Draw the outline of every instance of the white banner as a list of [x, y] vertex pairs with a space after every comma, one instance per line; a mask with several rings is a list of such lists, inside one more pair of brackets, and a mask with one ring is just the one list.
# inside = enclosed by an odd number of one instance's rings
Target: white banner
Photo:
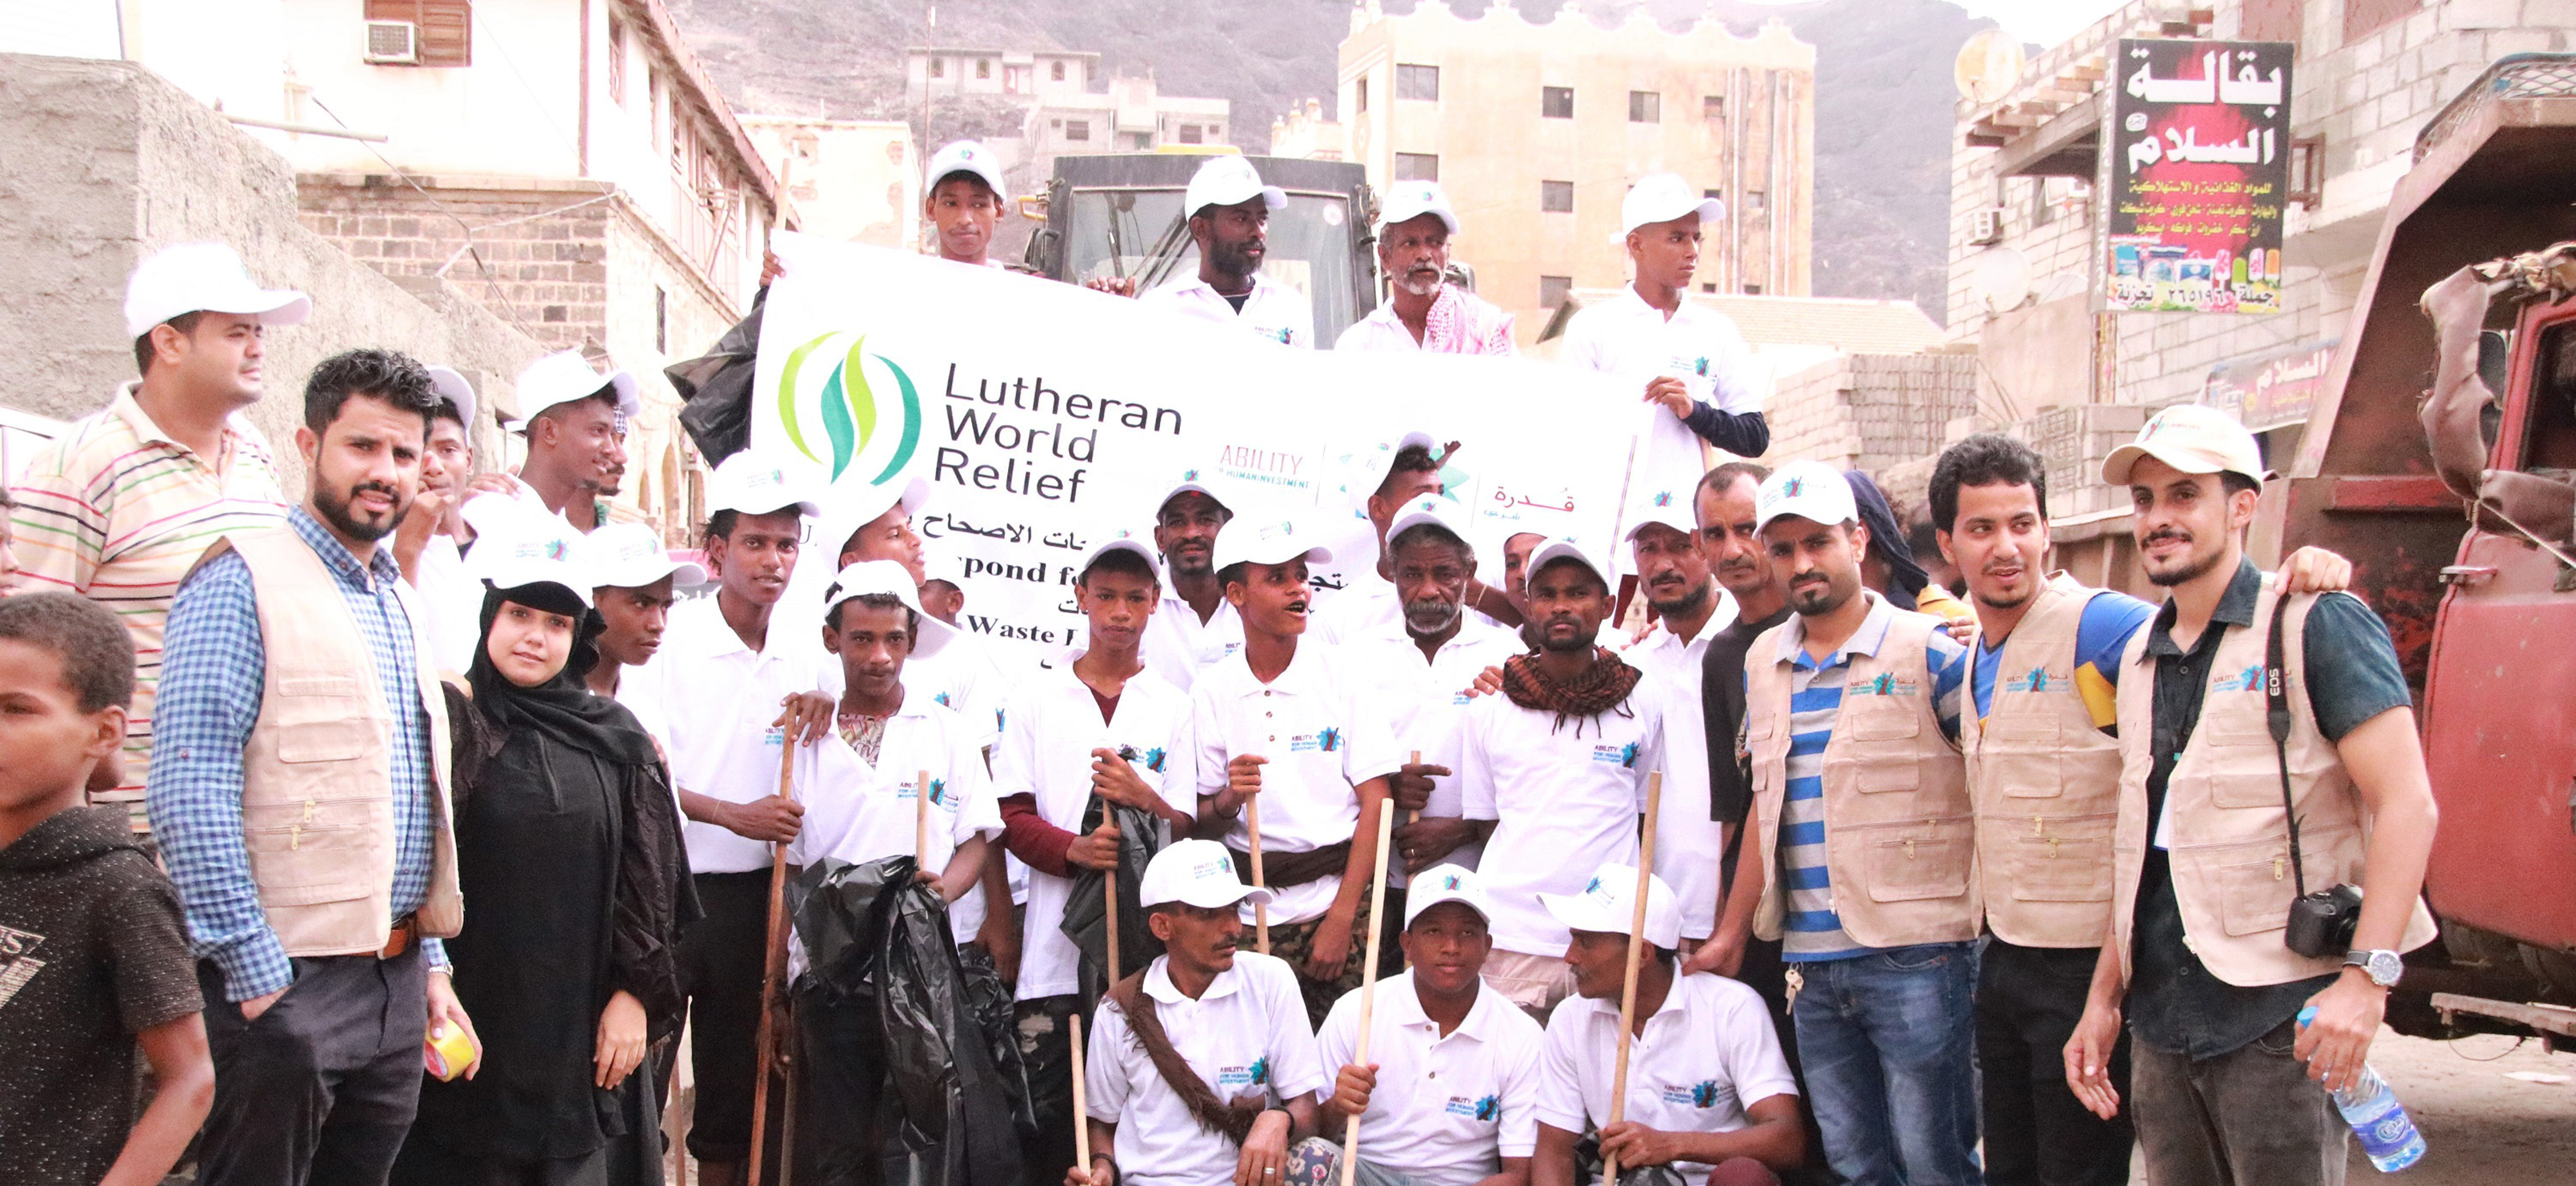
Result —
[[[924, 477], [932, 493], [914, 522], [938, 566], [962, 574], [967, 601], [959, 624], [1026, 656], [1054, 655], [1083, 637], [1071, 582], [1089, 548], [1124, 533], [1150, 541], [1156, 499], [1187, 474], [1210, 487], [1240, 518], [1285, 519], [1324, 540], [1336, 557], [1315, 580], [1329, 590], [1376, 562], [1376, 544], [1363, 505], [1383, 477], [1392, 442], [1409, 430], [1462, 444], [1443, 471], [1449, 496], [1471, 511], [1482, 577], [1500, 580], [1502, 540], [1522, 530], [1572, 538], [1607, 559], [1623, 519], [1617, 506], [1687, 499], [1697, 466], [1671, 466], [1664, 488], [1631, 487], [1625, 476], [1638, 424], [1637, 396], [1590, 372], [1538, 361], [1294, 350], [1083, 288], [906, 253], [783, 234], [775, 247], [784, 268], [766, 303], [754, 391], [753, 449], [833, 492]], [[836, 510], [851, 500], [827, 494], [786, 602], [792, 624], [813, 621], [842, 542], [860, 525]]]

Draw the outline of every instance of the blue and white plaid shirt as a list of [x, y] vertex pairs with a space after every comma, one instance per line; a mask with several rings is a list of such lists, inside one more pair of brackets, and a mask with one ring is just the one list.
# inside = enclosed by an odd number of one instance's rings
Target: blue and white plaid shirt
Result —
[[[295, 980], [292, 964], [266, 919], [251, 872], [243, 832], [243, 752], [262, 707], [266, 655], [248, 561], [229, 551], [205, 563], [179, 587], [168, 620], [146, 802], [168, 871], [181, 895], [196, 954], [215, 961], [226, 974], [228, 999], [239, 1001], [283, 990]], [[301, 505], [284, 521], [331, 569], [370, 652], [384, 703], [401, 723], [390, 739], [395, 845], [392, 917], [413, 913], [426, 898], [433, 840], [430, 728], [417, 683], [414, 633], [394, 590], [400, 572], [389, 550], [380, 547], [365, 566]], [[433, 969], [448, 966], [440, 942], [424, 938], [422, 952]]]

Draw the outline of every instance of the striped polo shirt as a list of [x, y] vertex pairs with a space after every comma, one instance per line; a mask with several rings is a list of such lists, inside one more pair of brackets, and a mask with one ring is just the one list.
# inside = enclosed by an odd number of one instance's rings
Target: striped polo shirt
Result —
[[[1823, 763], [1839, 711], [1853, 655], [1876, 655], [1895, 619], [1896, 609], [1874, 592], [1867, 592], [1871, 611], [1851, 638], [1819, 664], [1804, 648], [1804, 618], [1794, 616], [1780, 632], [1778, 659], [1790, 663], [1791, 719], [1778, 862], [1786, 894], [1783, 959], [1794, 962], [1840, 959], [1867, 952], [1845, 932], [1832, 903], [1831, 881], [1827, 864]], [[1955, 743], [1959, 735], [1966, 649], [1942, 630], [1932, 631], [1926, 646], [1926, 674], [1943, 734]]]
[[137, 679], [124, 756], [126, 783], [93, 798], [101, 802], [125, 802], [138, 832], [149, 830], [142, 809], [143, 780], [149, 766], [153, 705], [160, 669], [165, 621], [179, 583], [215, 539], [241, 529], [276, 526], [288, 509], [275, 461], [261, 433], [238, 414], [229, 419], [217, 456], [210, 461], [163, 433], [135, 400], [139, 380], [123, 384], [106, 408], [69, 425], [61, 435], [30, 456], [12, 486], [14, 544], [25, 590], [65, 590], [88, 597], [116, 613], [129, 629], [136, 649]]

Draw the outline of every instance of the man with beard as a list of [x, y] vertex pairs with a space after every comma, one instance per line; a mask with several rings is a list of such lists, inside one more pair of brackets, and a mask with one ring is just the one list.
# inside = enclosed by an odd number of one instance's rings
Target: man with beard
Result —
[[1151, 859], [1137, 889], [1152, 933], [1167, 952], [1104, 996], [1087, 1043], [1086, 1082], [1092, 1164], [1067, 1171], [1064, 1186], [1277, 1186], [1284, 1181], [1289, 1147], [1315, 1132], [1316, 1094], [1327, 1082], [1289, 964], [1267, 955], [1240, 950], [1243, 910], [1272, 900], [1272, 892], [1240, 881], [1238, 857], [1212, 841], [1184, 838]]
[[1513, 316], [1445, 282], [1449, 266], [1449, 241], [1460, 229], [1454, 210], [1439, 183], [1428, 181], [1397, 182], [1385, 196], [1377, 232], [1377, 251], [1381, 274], [1389, 280], [1388, 300], [1341, 333], [1334, 346], [1335, 350], [1493, 355], [1517, 354], [1512, 338]]
[[1328, 1173], [1337, 1166], [1348, 1124], [1360, 1123], [1356, 1179], [1371, 1186], [1514, 1186], [1527, 1181], [1528, 1160], [1535, 1147], [1542, 1033], [1539, 1025], [1483, 981], [1479, 971], [1491, 950], [1491, 906], [1474, 871], [1449, 863], [1423, 870], [1421, 893], [1405, 907], [1400, 937], [1405, 969], [1380, 982], [1369, 1026], [1369, 1063], [1355, 1063], [1362, 1023], [1362, 997], [1355, 991], [1337, 1003], [1316, 1037], [1322, 1064], [1336, 1073], [1319, 1115], [1321, 1158]]
[[1005, 828], [1002, 843], [1030, 869], [1015, 1015], [1039, 1131], [1024, 1146], [1030, 1182], [1055, 1182], [1074, 1161], [1075, 1145], [1068, 1018], [1083, 1010], [1077, 948], [1061, 928], [1079, 871], [1114, 869], [1126, 841], [1113, 821], [1084, 832], [1083, 818], [1097, 800], [1154, 812], [1177, 832], [1194, 826], [1196, 771], [1188, 756], [1189, 697], [1145, 668], [1139, 645], [1161, 599], [1153, 552], [1135, 539], [1121, 537], [1096, 546], [1076, 574], [1076, 598], [1086, 618], [1086, 643], [1066, 662], [1048, 665], [1008, 701], [1002, 738], [992, 755], [993, 780]]
[[1159, 677], [1185, 692], [1190, 690], [1200, 673], [1243, 648], [1243, 620], [1226, 597], [1213, 562], [1216, 543], [1233, 512], [1190, 472], [1160, 499], [1154, 513], [1153, 542], [1162, 559], [1169, 585], [1161, 591], [1161, 606], [1148, 622], [1143, 647], [1144, 659]]
[[[646, 666], [659, 652], [678, 589], [699, 587], [707, 581], [706, 569], [695, 563], [671, 559], [652, 529], [642, 524], [618, 523], [604, 527], [584, 538], [585, 563], [594, 582], [593, 603], [605, 626], [594, 642], [599, 658], [585, 679], [590, 691], [603, 697], [618, 699], [625, 668]], [[646, 698], [637, 696], [628, 705], [648, 731], [667, 748], [665, 723], [659, 719], [660, 705], [644, 705]]]
[[1506, 660], [1501, 677], [1503, 696], [1479, 696], [1466, 710], [1459, 769], [1464, 817], [1474, 822], [1485, 845], [1480, 867], [1497, 912], [1486, 978], [1523, 1009], [1542, 1014], [1575, 989], [1573, 971], [1563, 962], [1567, 932], [1540, 907], [1539, 893], [1579, 894], [1590, 871], [1604, 864], [1635, 863], [1648, 775], [1664, 768], [1663, 720], [1658, 703], [1639, 671], [1595, 643], [1613, 608], [1610, 570], [1569, 540], [1550, 540], [1532, 554], [1527, 613], [1538, 649]]
[[[2171, 597], [2122, 653], [2116, 699], [2120, 769], [2107, 932], [2082, 1017], [2062, 1053], [2067, 1084], [2098, 1117], [2118, 1112], [2112, 1064], [2124, 1004], [2129, 1014], [2136, 1127], [2149, 1177], [2162, 1184], [2342, 1183], [2349, 1132], [2326, 1094], [2355, 1084], [2402, 967], [2401, 953], [2431, 941], [2435, 926], [2419, 894], [2437, 815], [2397, 654], [2380, 619], [2350, 594], [2292, 595], [2244, 556], [2243, 535], [2257, 513], [2264, 468], [2254, 436], [2222, 411], [2184, 404], [2163, 410], [2103, 463], [2103, 480], [2130, 489], [2140, 565]], [[2295, 951], [2285, 928], [2299, 894], [2329, 891], [2358, 902], [2358, 923], [2314, 953]]]
[[1215, 558], [1219, 577], [1245, 628], [1244, 650], [1210, 667], [1192, 689], [1199, 837], [1222, 838], [1239, 853], [1249, 854], [1251, 832], [1244, 808], [1258, 795], [1263, 856], [1259, 882], [1274, 893], [1267, 920], [1270, 950], [1295, 967], [1312, 1022], [1321, 1020], [1341, 994], [1359, 985], [1380, 803], [1402, 761], [1369, 687], [1339, 649], [1300, 642], [1307, 627], [1309, 564], [1330, 560], [1329, 549], [1309, 545], [1291, 520], [1237, 523], [1220, 538]]
[[1400, 812], [1412, 817], [1396, 828], [1387, 897], [1390, 911], [1403, 913], [1408, 875], [1442, 862], [1475, 869], [1481, 851], [1473, 825], [1461, 817], [1463, 802], [1457, 776], [1461, 730], [1473, 687], [1482, 672], [1500, 666], [1518, 649], [1512, 636], [1466, 609], [1465, 598], [1475, 585], [1476, 559], [1465, 538], [1463, 509], [1437, 494], [1415, 499], [1393, 517], [1387, 550], [1400, 617], [1350, 641], [1350, 658], [1378, 690], [1399, 750], [1421, 755], [1423, 762], [1402, 766], [1390, 786]]
[[684, 816], [689, 862], [704, 915], [686, 934], [678, 952], [683, 989], [691, 996], [691, 1050], [698, 1091], [688, 1147], [707, 1186], [739, 1186], [749, 1147], [772, 844], [796, 839], [805, 809], [780, 793], [781, 746], [817, 742], [832, 726], [834, 698], [816, 659], [816, 642], [782, 637], [788, 617], [774, 612], [799, 562], [804, 519], [816, 510], [778, 465], [748, 450], [724, 459], [712, 477], [703, 547], [717, 590], [672, 608], [659, 652], [620, 686], [621, 702], [648, 705], [638, 716], [659, 724]]
[[1184, 208], [1199, 257], [1197, 276], [1143, 294], [1141, 301], [1201, 321], [1238, 327], [1266, 340], [1299, 349], [1313, 349], [1312, 305], [1303, 293], [1258, 273], [1266, 251], [1266, 231], [1269, 215], [1287, 204], [1285, 191], [1264, 185], [1252, 165], [1239, 155], [1212, 156], [1194, 174], [1185, 191]]
[[[463, 919], [446, 785], [448, 721], [421, 621], [385, 540], [411, 508], [433, 400], [429, 375], [414, 360], [384, 350], [355, 350], [324, 360], [309, 378], [297, 442], [311, 480], [308, 496], [281, 528], [226, 535], [181, 585], [171, 611], [148, 807], [197, 952], [217, 1093], [199, 1147], [201, 1182], [383, 1182], [418, 1106], [423, 1036], [473, 1028], [454, 994], [440, 937], [456, 935]], [[292, 986], [293, 1007], [268, 1015]]]
[[606, 521], [605, 500], [618, 493], [627, 460], [624, 444], [628, 425], [641, 406], [636, 379], [623, 370], [600, 375], [577, 349], [544, 356], [520, 372], [514, 388], [523, 419], [503, 427], [526, 437], [526, 458], [517, 474], [489, 474], [472, 480], [462, 514], [476, 536], [511, 532], [511, 511], [557, 516], [585, 535]]
[[428, 366], [437, 403], [429, 422], [429, 436], [420, 471], [420, 493], [390, 545], [407, 581], [421, 597], [434, 662], [447, 673], [464, 673], [481, 638], [482, 582], [468, 570], [462, 550], [474, 536], [461, 517], [461, 493], [472, 474], [471, 427], [477, 407], [476, 392], [461, 373], [445, 366]]
[[[1373, 534], [1366, 542], [1376, 560], [1363, 567], [1344, 571], [1349, 584], [1333, 594], [1316, 616], [1315, 633], [1321, 641], [1336, 645], [1373, 635], [1397, 624], [1403, 616], [1403, 602], [1392, 579], [1392, 555], [1387, 545], [1389, 530], [1399, 510], [1422, 498], [1443, 498], [1446, 490], [1441, 473], [1460, 446], [1454, 441], [1442, 444], [1425, 431], [1406, 432], [1384, 448], [1388, 463], [1380, 481], [1361, 506]], [[1471, 579], [1466, 604], [1483, 625], [1503, 627], [1501, 617], [1516, 614], [1501, 593]]]
[[1796, 617], [1756, 638], [1748, 655], [1745, 741], [1755, 792], [1754, 859], [1740, 861], [1714, 945], [1722, 968], [1751, 932], [1783, 940], [1791, 1009], [1807, 1085], [1831, 1169], [1850, 1181], [1942, 1184], [1978, 1182], [1971, 1002], [1979, 913], [1965, 772], [1957, 741], [1965, 651], [1931, 616], [1899, 608], [1862, 584], [1861, 559], [1870, 542], [1844, 475], [1820, 463], [1798, 460], [1775, 471], [1757, 491], [1757, 527]]
[[1708, 774], [1709, 737], [1691, 722], [1687, 707], [1700, 704], [1703, 659], [1710, 637], [1734, 620], [1734, 602], [1717, 588], [1709, 561], [1699, 545], [1696, 522], [1677, 507], [1657, 507], [1629, 533], [1627, 541], [1647, 600], [1657, 620], [1621, 654], [1623, 659], [1646, 674], [1650, 698], [1676, 710], [1665, 736], [1668, 760], [1662, 792], [1658, 850], [1653, 871], [1680, 892], [1684, 918], [1680, 954], [1690, 956], [1712, 934], [1720, 892], [1717, 863], [1708, 857], [1722, 850], [1721, 829], [1711, 816]]

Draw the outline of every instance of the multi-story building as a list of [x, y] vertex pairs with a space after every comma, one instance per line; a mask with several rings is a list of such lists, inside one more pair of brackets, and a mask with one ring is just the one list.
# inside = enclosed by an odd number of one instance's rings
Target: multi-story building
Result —
[[1534, 24], [1511, 5], [1495, 4], [1478, 18], [1461, 17], [1440, 0], [1422, 0], [1409, 14], [1393, 15], [1365, 0], [1340, 48], [1339, 119], [1348, 129], [1349, 158], [1365, 163], [1373, 185], [1411, 179], [1439, 180], [1463, 222], [1455, 255], [1476, 268], [1479, 294], [1515, 313], [1526, 346], [1573, 289], [1615, 287], [1629, 278], [1618, 213], [1631, 178], [1673, 171], [1728, 205], [1724, 224], [1704, 228], [1708, 246], [1698, 278], [1703, 292], [1802, 296], [1810, 292], [1815, 51], [1776, 20], [1741, 38], [1713, 19], [1670, 33], [1640, 10], [1606, 29], [1571, 11]]
[[974, 96], [995, 96], [1019, 102], [1088, 92], [1099, 73], [1100, 54], [1074, 51], [956, 47], [910, 47], [905, 50], [906, 94], [908, 107], [917, 111], [923, 104]]
[[[2576, 5], [2557, 0], [2219, 0], [2194, 4], [2139, 0], [2030, 60], [1993, 103], [1960, 102], [1952, 169], [1948, 328], [1955, 339], [1977, 344], [1981, 360], [1976, 417], [1958, 427], [2013, 427], [2049, 457], [2053, 530], [2070, 567], [2089, 580], [2135, 584], [2126, 495], [2098, 483], [2099, 459], [2133, 432], [2152, 408], [2178, 402], [2235, 403], [2230, 378], [2275, 358], [2328, 356], [2347, 328], [2395, 185], [2408, 170], [2417, 131], [2499, 56], [2576, 46]], [[2102, 204], [2094, 189], [2111, 55], [2122, 37], [2198, 37], [2295, 42], [2282, 310], [2274, 314], [2094, 313], [2092, 298], [2102, 267], [2094, 252]], [[2305, 403], [2275, 399], [2250, 421], [2273, 458], [2288, 459], [2304, 431]]]
[[824, 237], [877, 246], [911, 249], [920, 245], [922, 234], [922, 168], [910, 123], [897, 120], [845, 120], [787, 115], [745, 113], [737, 117], [782, 190], [802, 232]]
[[1311, 98], [1273, 122], [1268, 156], [1295, 159], [1338, 161], [1347, 159], [1349, 154], [1349, 130], [1346, 124], [1324, 118], [1321, 99]]
[[[612, 504], [618, 515], [657, 523], [676, 543], [698, 516], [698, 458], [675, 420], [679, 401], [660, 373], [666, 363], [700, 353], [748, 308], [780, 202], [772, 176], [722, 96], [684, 44], [662, 0], [67, 0], [118, 9], [124, 53], [245, 127], [293, 165], [305, 225], [395, 281], [446, 280], [548, 348], [578, 348], [643, 380], [646, 408], [630, 429], [628, 481]], [[508, 374], [476, 374], [496, 410], [509, 407]]]

